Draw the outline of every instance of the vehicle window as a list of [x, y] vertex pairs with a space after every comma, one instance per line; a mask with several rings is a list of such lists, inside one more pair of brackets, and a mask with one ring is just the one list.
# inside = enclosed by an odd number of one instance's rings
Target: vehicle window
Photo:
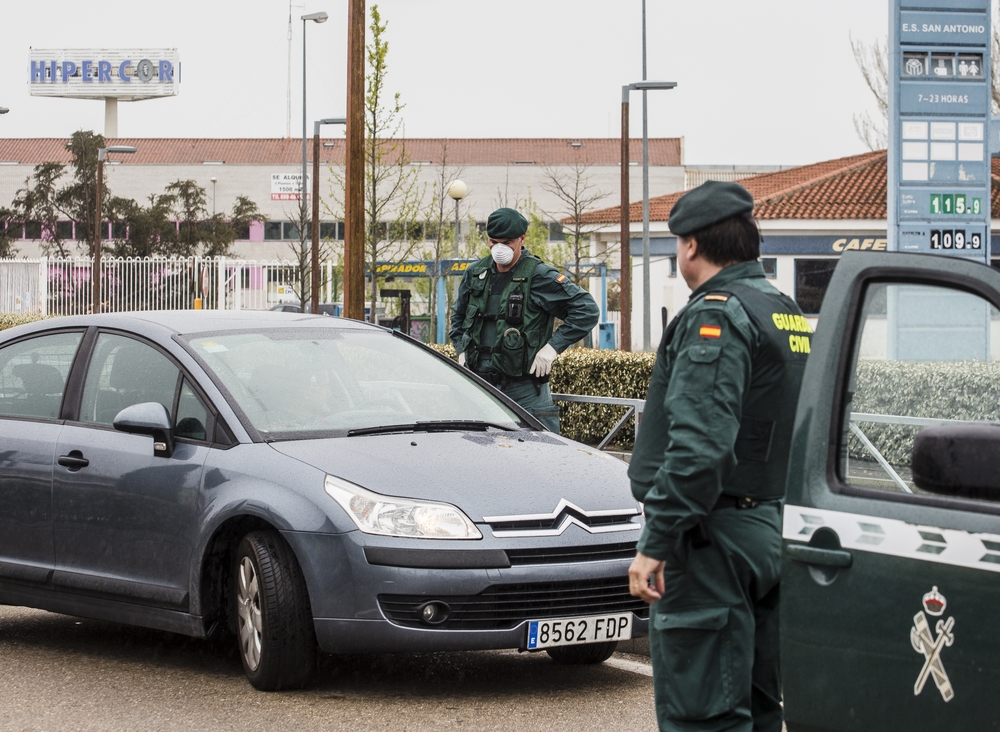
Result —
[[19, 342], [0, 349], [0, 415], [58, 419], [70, 368], [82, 338], [82, 332], [45, 335]]
[[850, 484], [889, 491], [920, 493], [911, 481], [910, 462], [914, 438], [921, 428], [950, 420], [971, 421], [994, 421], [1000, 419], [1000, 312], [979, 296], [944, 287], [881, 283], [867, 287], [860, 324], [853, 346], [854, 356], [841, 442], [841, 477]]
[[201, 399], [194, 391], [185, 378], [179, 396], [178, 407], [174, 425], [174, 436], [188, 438], [196, 440], [207, 440], [207, 427], [209, 423], [209, 411]]
[[149, 345], [128, 337], [103, 332], [98, 337], [86, 376], [80, 415], [80, 422], [111, 425], [116, 415], [126, 407], [145, 402], [157, 402], [172, 410], [180, 370], [163, 354]]
[[421, 348], [383, 332], [341, 331], [328, 328], [269, 330], [252, 333], [199, 335], [189, 342], [219, 378], [258, 431], [276, 435], [300, 432], [342, 433], [351, 429], [438, 420], [476, 420], [515, 426], [521, 424], [517, 416], [481, 386]]

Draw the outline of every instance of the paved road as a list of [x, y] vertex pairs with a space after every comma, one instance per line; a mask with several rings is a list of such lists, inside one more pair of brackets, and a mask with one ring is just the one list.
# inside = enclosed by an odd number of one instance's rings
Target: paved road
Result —
[[498, 652], [323, 657], [317, 680], [305, 691], [267, 694], [255, 691], [244, 679], [238, 656], [205, 642], [170, 634], [18, 608], [0, 607], [0, 730], [236, 730], [254, 732], [269, 730], [514, 730], [633, 732], [656, 729], [648, 658], [617, 656], [598, 668], [554, 666], [545, 654]]

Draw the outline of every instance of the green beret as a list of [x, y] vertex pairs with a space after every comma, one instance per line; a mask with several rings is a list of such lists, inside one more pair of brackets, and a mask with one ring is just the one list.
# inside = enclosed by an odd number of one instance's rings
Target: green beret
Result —
[[752, 213], [754, 206], [753, 196], [742, 186], [733, 182], [708, 181], [689, 191], [679, 198], [671, 210], [668, 222], [669, 229], [674, 234], [685, 237], [701, 229], [737, 215]]
[[508, 208], [500, 208], [489, 214], [487, 225], [487, 233], [490, 238], [511, 240], [516, 239], [525, 234], [528, 228], [528, 222], [524, 216], [514, 209]]

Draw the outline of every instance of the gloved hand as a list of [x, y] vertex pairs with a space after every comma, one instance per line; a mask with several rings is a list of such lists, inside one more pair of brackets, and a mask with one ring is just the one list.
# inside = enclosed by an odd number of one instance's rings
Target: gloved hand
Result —
[[547, 344], [540, 349], [534, 359], [530, 371], [532, 375], [538, 378], [542, 378], [549, 375], [554, 361], [559, 355], [551, 345]]
[[460, 366], [464, 367], [466, 362], [466, 357], [464, 352], [460, 353], [459, 353], [457, 357], [457, 361], [459, 365]]

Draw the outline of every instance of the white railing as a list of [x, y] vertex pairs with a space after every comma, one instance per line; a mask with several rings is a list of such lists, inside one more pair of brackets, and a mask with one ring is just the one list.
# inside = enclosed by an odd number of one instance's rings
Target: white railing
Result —
[[[101, 257], [102, 312], [115, 312], [137, 310], [178, 309], [265, 310], [284, 302], [298, 302], [302, 291], [298, 263], [285, 260], [262, 261], [241, 259], [192, 257], [184, 258], [125, 258]], [[62, 315], [92, 312], [92, 257], [9, 259], [0, 260], [0, 312]], [[321, 301], [330, 302], [333, 298], [333, 262], [321, 263]]]

